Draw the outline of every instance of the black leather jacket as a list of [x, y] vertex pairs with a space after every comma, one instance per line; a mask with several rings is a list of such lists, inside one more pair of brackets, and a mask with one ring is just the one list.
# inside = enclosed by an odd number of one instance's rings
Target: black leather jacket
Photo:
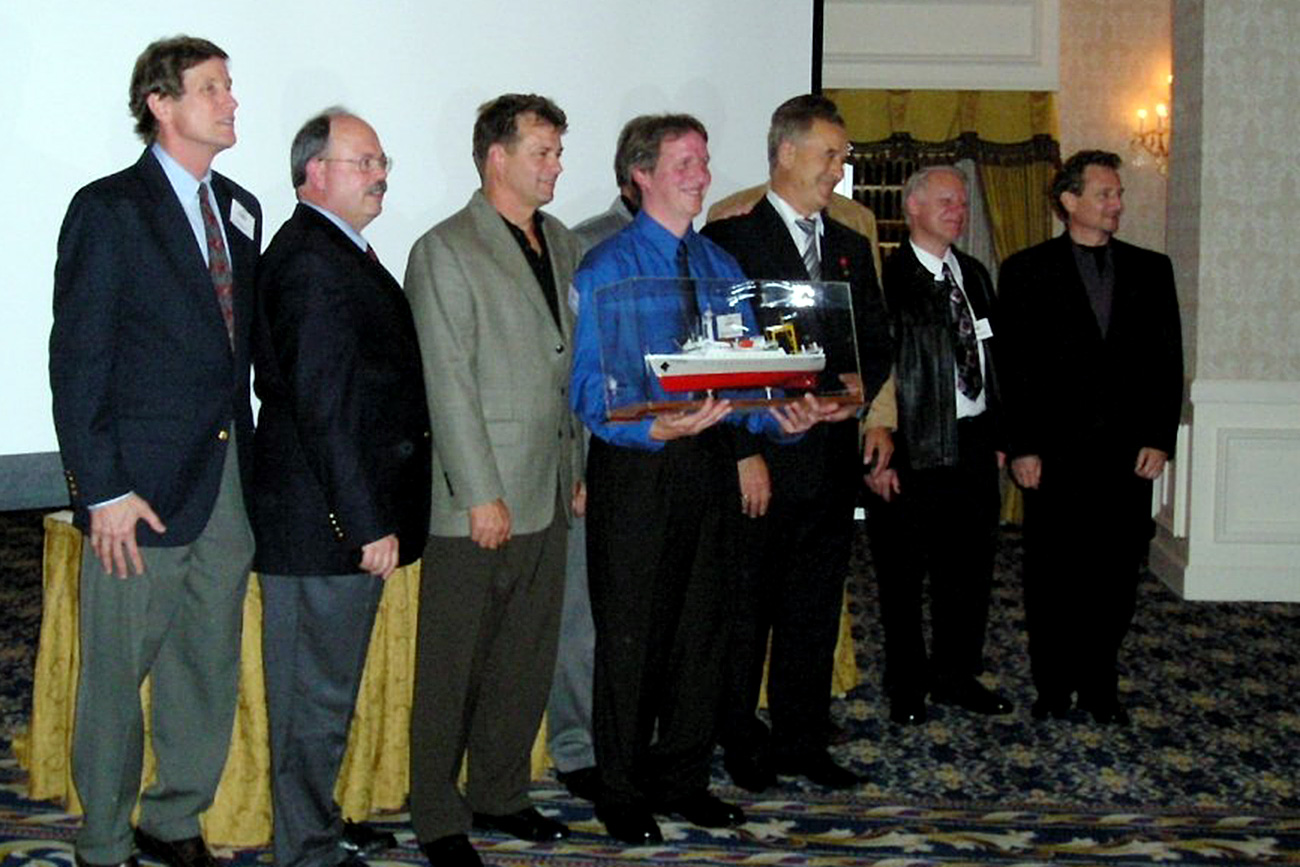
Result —
[[[918, 260], [909, 241], [901, 245], [886, 262], [882, 270], [884, 296], [895, 348], [898, 418], [896, 464], [914, 469], [955, 466], [957, 462], [957, 421], [955, 411], [954, 358], [950, 324], [949, 301], [945, 289]], [[978, 261], [954, 248], [962, 273], [963, 287], [976, 319], [987, 319], [997, 335], [992, 284], [988, 271]], [[982, 341], [985, 357], [986, 414], [997, 427], [996, 443], [1002, 443], [999, 392], [994, 366], [993, 337]]]

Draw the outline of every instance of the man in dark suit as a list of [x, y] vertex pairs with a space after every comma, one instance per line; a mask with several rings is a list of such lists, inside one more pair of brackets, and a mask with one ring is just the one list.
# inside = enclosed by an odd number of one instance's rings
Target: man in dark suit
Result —
[[1026, 490], [1025, 600], [1032, 674], [1038, 697], [1032, 709], [1035, 718], [1067, 716], [1072, 693], [1097, 722], [1123, 724], [1129, 719], [1117, 693], [1116, 657], [1133, 615], [1140, 567], [1152, 534], [1152, 485], [1173, 453], [1182, 404], [1183, 372], [1180, 321], [1171, 263], [1167, 256], [1114, 240], [1123, 208], [1118, 155], [1102, 151], [1082, 151], [1066, 161], [1051, 187], [1052, 204], [1067, 230], [1061, 236], [1009, 257], [1001, 269], [1000, 286], [1010, 444], [1013, 476]]
[[[829, 694], [845, 579], [853, 534], [853, 512], [863, 473], [855, 405], [846, 405], [830, 424], [818, 425], [793, 445], [740, 435], [739, 464], [742, 498], [734, 592], [729, 594], [731, 639], [727, 694], [720, 731], [728, 773], [744, 788], [760, 792], [776, 781], [774, 773], [797, 775], [829, 788], [853, 787], [860, 779], [828, 756]], [[788, 100], [774, 111], [768, 137], [770, 189], [748, 214], [708, 224], [702, 233], [734, 255], [749, 278], [844, 281], [850, 286], [858, 356], [840, 359], [841, 374], [869, 405], [890, 373], [892, 354], [869, 241], [823, 213], [842, 174], [849, 147], [843, 119], [830, 99], [808, 94]], [[772, 734], [755, 715], [770, 631], [771, 643], [768, 689]], [[880, 426], [868, 433], [867, 462], [891, 451], [889, 429]]]
[[[201, 837], [198, 816], [210, 805], [225, 761], [235, 706], [244, 587], [254, 547], [244, 499], [251, 469], [252, 423], [248, 384], [255, 271], [261, 236], [260, 205], [252, 195], [210, 169], [214, 156], [235, 143], [235, 109], [225, 52], [207, 40], [181, 36], [152, 43], [135, 62], [129, 104], [146, 149], [135, 165], [81, 189], [70, 204], [59, 239], [49, 357], [54, 419], [77, 526], [88, 535], [80, 577], [81, 663], [73, 749], [73, 777], [86, 813], [75, 847], [78, 865], [135, 864], [135, 849], [175, 867], [204, 867], [214, 862]], [[140, 800], [139, 826], [133, 837], [130, 819], [140, 788], [144, 730], [138, 687], [151, 676], [153, 744], [159, 772]]]
[[[419, 332], [435, 446], [430, 531], [424, 554], [411, 734], [411, 818], [423, 851], [435, 867], [479, 864], [466, 832], [473, 826], [535, 841], [561, 839], [569, 829], [533, 808], [529, 795], [530, 754], [552, 681], [564, 584], [567, 523], [583, 510], [579, 430], [566, 404], [574, 313], [565, 297], [578, 259], [578, 241], [560, 221], [539, 210], [555, 195], [566, 116], [551, 100], [537, 95], [505, 94], [481, 107], [473, 131], [473, 157], [483, 183], [464, 208], [423, 235], [412, 248], [404, 284]], [[467, 785], [462, 796], [456, 779], [468, 750]]]
[[270, 734], [275, 861], [283, 867], [329, 867], [361, 859], [342, 845], [344, 824], [332, 796], [384, 582], [394, 569], [417, 559], [427, 532], [431, 446], [418, 341], [406, 297], [360, 233], [381, 211], [390, 163], [370, 125], [340, 109], [330, 109], [305, 123], [291, 146], [291, 173], [299, 204], [262, 256], [259, 278], [260, 321], [256, 337], [257, 392], [261, 401], [255, 459], [253, 523], [263, 600], [263, 654]]
[[[891, 468], [868, 479], [880, 499], [869, 506], [870, 536], [880, 593], [881, 616], [885, 635], [885, 684], [894, 723], [915, 724], [927, 719], [925, 697], [982, 714], [1010, 713], [1011, 703], [976, 679], [983, 670], [983, 643], [990, 594], [999, 507], [999, 474], [1002, 464], [999, 393], [992, 348], [996, 332], [991, 281], [985, 267], [953, 246], [965, 226], [967, 206], [966, 176], [951, 165], [919, 169], [902, 190], [910, 237], [882, 267], [885, 302], [893, 331], [898, 425]], [[923, 586], [928, 573], [932, 642], [927, 656], [922, 613]]]

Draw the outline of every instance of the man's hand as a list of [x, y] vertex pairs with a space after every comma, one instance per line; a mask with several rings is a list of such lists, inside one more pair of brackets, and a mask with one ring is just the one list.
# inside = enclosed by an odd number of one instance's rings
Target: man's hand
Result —
[[864, 467], [869, 467], [873, 473], [882, 473], [889, 468], [889, 463], [894, 449], [891, 428], [878, 426], [866, 428], [863, 444], [863, 461]]
[[395, 534], [390, 534], [375, 541], [363, 545], [360, 566], [362, 571], [383, 579], [387, 579], [397, 567], [400, 559], [399, 554], [399, 540]]
[[670, 441], [682, 437], [695, 435], [721, 421], [731, 410], [730, 402], [726, 400], [718, 400], [711, 393], [699, 408], [690, 412], [682, 411], [659, 414], [653, 421], [649, 432], [650, 438], [661, 441]]
[[897, 472], [893, 469], [875, 469], [865, 477], [866, 483], [871, 490], [886, 502], [890, 502], [894, 496], [901, 493], [901, 486]]
[[766, 514], [770, 503], [771, 493], [770, 473], [762, 454], [754, 454], [737, 462], [741, 499], [741, 510], [748, 517], [757, 518]]
[[1144, 479], [1153, 480], [1159, 477], [1163, 471], [1168, 459], [1168, 454], [1161, 450], [1149, 447], [1144, 447], [1139, 451], [1134, 473]]
[[121, 500], [90, 510], [90, 545], [101, 563], [106, 575], [115, 574], [124, 580], [132, 571], [136, 574], [143, 574], [146, 569], [136, 541], [136, 523], [142, 519], [157, 533], [165, 533], [166, 527], [149, 505], [142, 497], [132, 493]]
[[1012, 475], [1017, 484], [1026, 489], [1038, 489], [1041, 478], [1041, 458], [1036, 455], [1023, 455], [1012, 460], [1011, 465]]
[[511, 534], [511, 518], [509, 510], [504, 501], [499, 498], [493, 501], [471, 507], [469, 515], [471, 540], [481, 547], [491, 550], [497, 549], [509, 541]]
[[571, 498], [571, 511], [575, 517], [584, 517], [585, 513], [587, 493], [584, 481], [580, 481], [575, 483]]
[[825, 414], [822, 420], [826, 422], [836, 422], [846, 420], [854, 416], [858, 413], [862, 391], [860, 376], [855, 373], [839, 374], [840, 379], [849, 395], [853, 400], [838, 405]]
[[802, 434], [818, 423], [825, 420], [840, 408], [834, 403], [820, 401], [810, 392], [804, 394], [803, 399], [785, 404], [769, 407], [768, 411], [778, 422], [783, 432], [788, 435]]

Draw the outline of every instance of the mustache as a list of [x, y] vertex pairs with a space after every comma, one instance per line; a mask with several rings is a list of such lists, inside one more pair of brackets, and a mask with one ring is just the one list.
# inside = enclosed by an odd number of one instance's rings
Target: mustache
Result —
[[368, 188], [367, 193], [371, 195], [382, 195], [386, 193], [388, 186], [386, 180], [379, 180]]

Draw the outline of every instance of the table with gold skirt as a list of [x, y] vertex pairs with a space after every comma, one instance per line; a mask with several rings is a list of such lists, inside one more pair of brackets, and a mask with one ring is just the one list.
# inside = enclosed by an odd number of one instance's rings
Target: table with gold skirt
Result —
[[[396, 572], [387, 580], [377, 615], [347, 747], [335, 793], [345, 816], [358, 821], [376, 813], [404, 809], [408, 788], [408, 731], [410, 723], [419, 583], [418, 562]], [[31, 719], [27, 733], [14, 738], [15, 755], [29, 774], [29, 793], [32, 798], [61, 800], [71, 812], [81, 812], [71, 777], [70, 756], [79, 663], [78, 593], [81, 535], [69, 521], [70, 513], [60, 512], [45, 518], [42, 625], [35, 670]], [[268, 843], [271, 830], [268, 741], [261, 649], [261, 589], [254, 575], [245, 600], [238, 704], [229, 754], [213, 806], [202, 818], [205, 836], [213, 845], [252, 846]], [[848, 693], [858, 682], [847, 611], [842, 616], [832, 692]], [[543, 726], [533, 747], [532, 764], [535, 778], [548, 767]], [[146, 743], [144, 781], [153, 778], [153, 756]], [[147, 682], [141, 700], [148, 702]]]

